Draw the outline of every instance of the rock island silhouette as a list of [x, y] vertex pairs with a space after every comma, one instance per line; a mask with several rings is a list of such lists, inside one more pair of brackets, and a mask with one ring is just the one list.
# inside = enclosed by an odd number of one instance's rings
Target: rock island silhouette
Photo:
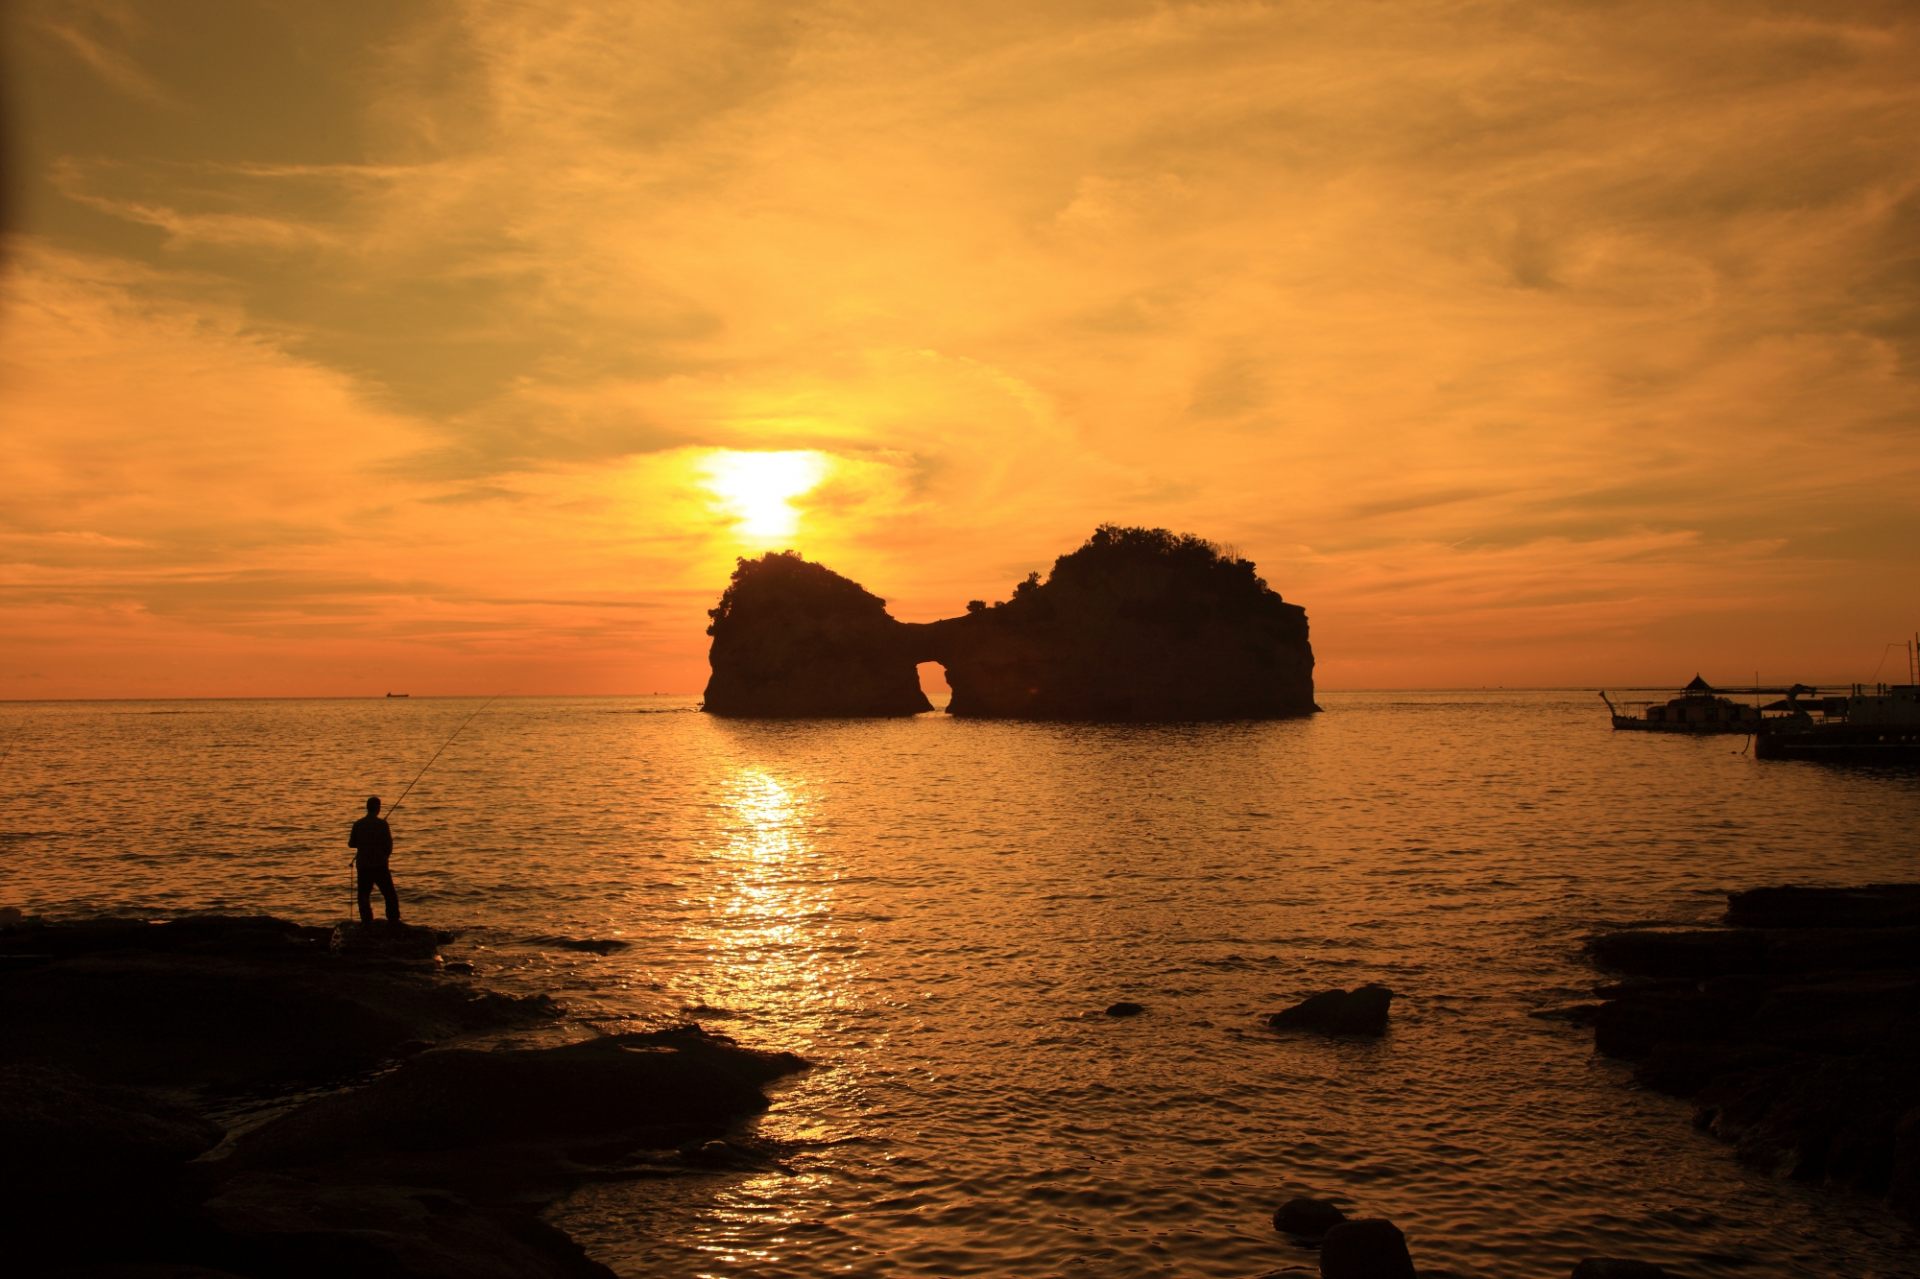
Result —
[[884, 601], [856, 583], [789, 550], [740, 561], [711, 616], [710, 678], [703, 698], [706, 712], [739, 718], [910, 716], [932, 709], [918, 681], [918, 663], [941, 663], [952, 691], [948, 712], [967, 717], [1051, 720], [1178, 721], [1293, 717], [1315, 713], [1312, 653], [1304, 607], [1287, 602], [1258, 575], [1253, 563], [1192, 534], [1104, 524], [1078, 549], [1057, 559], [1046, 581], [1033, 572], [1002, 602], [971, 601], [962, 616], [926, 623], [903, 623], [888, 615]]

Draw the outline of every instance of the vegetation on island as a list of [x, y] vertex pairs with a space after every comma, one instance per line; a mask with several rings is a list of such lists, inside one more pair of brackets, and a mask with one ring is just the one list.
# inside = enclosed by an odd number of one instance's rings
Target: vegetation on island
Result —
[[738, 557], [728, 584], [715, 607], [709, 610], [708, 636], [720, 635], [740, 609], [784, 614], [801, 613], [821, 618], [829, 617], [857, 621], [887, 621], [885, 602], [849, 579], [792, 551], [768, 552], [757, 558]]
[[1258, 574], [1253, 563], [1221, 545], [1192, 534], [1177, 534], [1162, 528], [1131, 527], [1108, 523], [1100, 525], [1082, 546], [1058, 558], [1044, 582], [1036, 571], [1014, 586], [1009, 599], [991, 607], [1037, 611], [1116, 613], [1140, 620], [1176, 621], [1198, 615], [1256, 614], [1284, 602]]

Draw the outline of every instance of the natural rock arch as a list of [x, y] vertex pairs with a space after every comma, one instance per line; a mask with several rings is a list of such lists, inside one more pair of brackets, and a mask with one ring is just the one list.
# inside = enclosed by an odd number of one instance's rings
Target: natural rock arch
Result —
[[1271, 591], [1249, 562], [1191, 535], [1104, 524], [1080, 549], [1058, 559], [1045, 582], [1033, 573], [1001, 604], [973, 603], [965, 615], [929, 623], [900, 623], [886, 613], [883, 601], [837, 573], [788, 552], [742, 561], [714, 611], [705, 710], [722, 715], [758, 717], [909, 715], [932, 709], [918, 682], [917, 664], [939, 662], [954, 693], [948, 712], [971, 717], [1073, 720], [1173, 720], [1283, 717], [1313, 713], [1312, 657], [1305, 611]]

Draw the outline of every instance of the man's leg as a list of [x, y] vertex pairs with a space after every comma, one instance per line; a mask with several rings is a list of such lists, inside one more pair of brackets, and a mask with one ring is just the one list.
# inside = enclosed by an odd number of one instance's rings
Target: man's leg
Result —
[[365, 860], [357, 861], [357, 890], [359, 917], [362, 923], [370, 923], [372, 919], [371, 904], [371, 894], [374, 884]]
[[389, 922], [398, 923], [400, 919], [399, 902], [389, 867], [381, 867], [374, 881], [378, 886], [384, 899], [385, 917]]

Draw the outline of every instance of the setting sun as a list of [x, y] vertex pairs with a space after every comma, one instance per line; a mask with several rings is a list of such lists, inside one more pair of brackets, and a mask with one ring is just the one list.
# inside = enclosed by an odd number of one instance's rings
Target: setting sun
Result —
[[753, 452], [721, 451], [710, 456], [703, 465], [704, 484], [737, 523], [739, 531], [751, 537], [778, 538], [795, 533], [800, 515], [791, 501], [817, 487], [829, 467], [823, 455], [812, 451]]

